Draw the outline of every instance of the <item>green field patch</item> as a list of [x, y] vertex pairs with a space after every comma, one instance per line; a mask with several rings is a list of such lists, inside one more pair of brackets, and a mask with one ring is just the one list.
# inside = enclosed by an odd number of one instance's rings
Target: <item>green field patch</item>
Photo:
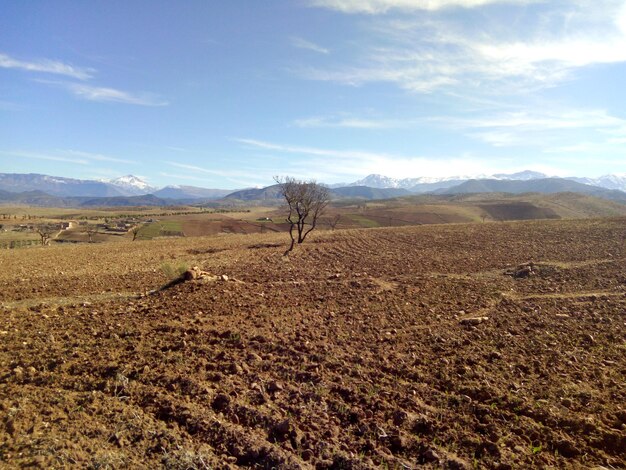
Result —
[[361, 215], [357, 214], [350, 214], [346, 216], [355, 223], [361, 226], [361, 227], [368, 228], [378, 227], [381, 225], [376, 221]]
[[181, 237], [184, 236], [182, 228], [182, 223], [179, 221], [162, 221], [158, 222], [153, 222], [145, 225], [139, 230], [137, 238], [140, 239], [149, 239], [166, 236], [177, 236]]

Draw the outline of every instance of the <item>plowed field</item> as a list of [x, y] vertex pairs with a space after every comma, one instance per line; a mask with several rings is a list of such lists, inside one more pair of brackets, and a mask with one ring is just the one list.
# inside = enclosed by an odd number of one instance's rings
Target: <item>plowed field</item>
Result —
[[[76, 468], [403, 468], [490, 469], [539, 468], [626, 468], [626, 219], [404, 227], [315, 233], [287, 259], [281, 256], [286, 244], [285, 234], [263, 234], [0, 250], [0, 467]], [[189, 281], [149, 294], [168, 281], [161, 266], [183, 262], [229, 278], [215, 282]], [[527, 262], [534, 262], [531, 276], [517, 278], [506, 273]]]

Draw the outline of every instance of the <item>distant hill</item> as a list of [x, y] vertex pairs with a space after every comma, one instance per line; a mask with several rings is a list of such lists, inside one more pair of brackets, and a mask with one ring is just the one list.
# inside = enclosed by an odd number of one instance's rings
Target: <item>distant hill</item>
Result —
[[460, 194], [483, 193], [508, 193], [512, 194], [533, 193], [538, 193], [549, 194], [567, 192], [573, 192], [592, 195], [615, 201], [626, 203], [626, 193], [615, 190], [610, 190], [598, 187], [580, 183], [568, 179], [560, 178], [545, 178], [524, 181], [518, 180], [496, 180], [490, 179], [470, 180], [453, 187], [441, 190], [435, 191], [435, 194]]
[[212, 189], [190, 186], [167, 186], [159, 190], [153, 192], [152, 194], [160, 198], [168, 199], [189, 200], [200, 199], [208, 200], [221, 198], [232, 193], [232, 190]]
[[[404, 189], [396, 188], [389, 188], [381, 189], [362, 186], [350, 186], [345, 187], [330, 189], [331, 198], [335, 199], [346, 198], [364, 199], [368, 200], [381, 199], [385, 199], [409, 195], [412, 193]], [[231, 200], [254, 201], [264, 200], [269, 201], [280, 201], [282, 196], [278, 185], [273, 185], [265, 188], [255, 188], [242, 190], [234, 192], [226, 196], [223, 200]]]
[[331, 189], [331, 193], [334, 198], [357, 198], [370, 200], [383, 199], [387, 199], [409, 195], [412, 193], [406, 189], [398, 188], [385, 188], [381, 189], [364, 186], [350, 186]]
[[110, 207], [133, 206], [167, 206], [172, 204], [172, 200], [168, 201], [157, 197], [153, 195], [143, 195], [139, 196], [131, 196], [117, 197], [97, 198], [89, 199], [81, 202], [80, 207]]
[[258, 200], [278, 200], [282, 198], [280, 191], [279, 185], [274, 185], [263, 188], [253, 188], [236, 191], [227, 195], [222, 199], [229, 200], [241, 200], [245, 201]]
[[420, 194], [428, 193], [437, 191], [437, 190], [450, 188], [458, 185], [468, 180], [460, 179], [454, 179], [450, 180], [445, 180], [436, 182], [426, 183], [419, 183], [409, 188], [409, 191], [413, 193]]
[[13, 204], [48, 207], [70, 207], [79, 205], [80, 201], [75, 198], [63, 198], [47, 194], [41, 191], [28, 191], [16, 193], [0, 190], [0, 204]]

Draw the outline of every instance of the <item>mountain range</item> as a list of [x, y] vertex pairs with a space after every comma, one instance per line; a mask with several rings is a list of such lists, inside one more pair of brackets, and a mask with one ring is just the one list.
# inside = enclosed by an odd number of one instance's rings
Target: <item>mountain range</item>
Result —
[[[507, 175], [502, 173], [491, 175], [465, 176], [455, 176], [438, 178], [432, 177], [425, 177], [396, 179], [377, 174], [372, 174], [346, 186], [366, 186], [376, 188], [403, 188], [415, 193], [424, 193], [456, 186], [470, 180], [524, 181], [553, 178], [546, 174], [534, 171], [528, 170]], [[626, 174], [619, 175], [605, 175], [597, 178], [579, 177], [573, 177], [557, 178], [573, 181], [584, 184], [615, 190], [626, 191]]]
[[[278, 201], [280, 197], [277, 185], [260, 188], [252, 188], [237, 190], [212, 189], [192, 186], [167, 186], [156, 189], [137, 176], [129, 175], [109, 180], [84, 180], [37, 174], [22, 174], [0, 173], [0, 201], [35, 205], [60, 206], [153, 205], [157, 206], [200, 203], [222, 200], [228, 204], [240, 201]], [[497, 192], [518, 194], [528, 192], [548, 193], [565, 192], [575, 192], [592, 195], [626, 203], [626, 175], [607, 175], [597, 178], [579, 177], [559, 178], [532, 171], [524, 171], [510, 174], [483, 175], [479, 177], [459, 176], [439, 178], [427, 177], [396, 179], [374, 173], [354, 183], [329, 186], [332, 198], [366, 199], [384, 199], [419, 194], [429, 194], [440, 195]]]

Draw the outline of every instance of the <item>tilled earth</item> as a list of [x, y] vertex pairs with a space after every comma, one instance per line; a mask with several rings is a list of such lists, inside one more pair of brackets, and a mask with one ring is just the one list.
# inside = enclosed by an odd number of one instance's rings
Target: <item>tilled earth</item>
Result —
[[[626, 468], [626, 219], [432, 226], [315, 233], [286, 260], [284, 235], [255, 235], [0, 251], [0, 467], [87, 468], [378, 468]], [[216, 282], [190, 281], [150, 294], [167, 282], [160, 265], [184, 261], [229, 279]], [[533, 261], [531, 276], [511, 277], [518, 265]]]

